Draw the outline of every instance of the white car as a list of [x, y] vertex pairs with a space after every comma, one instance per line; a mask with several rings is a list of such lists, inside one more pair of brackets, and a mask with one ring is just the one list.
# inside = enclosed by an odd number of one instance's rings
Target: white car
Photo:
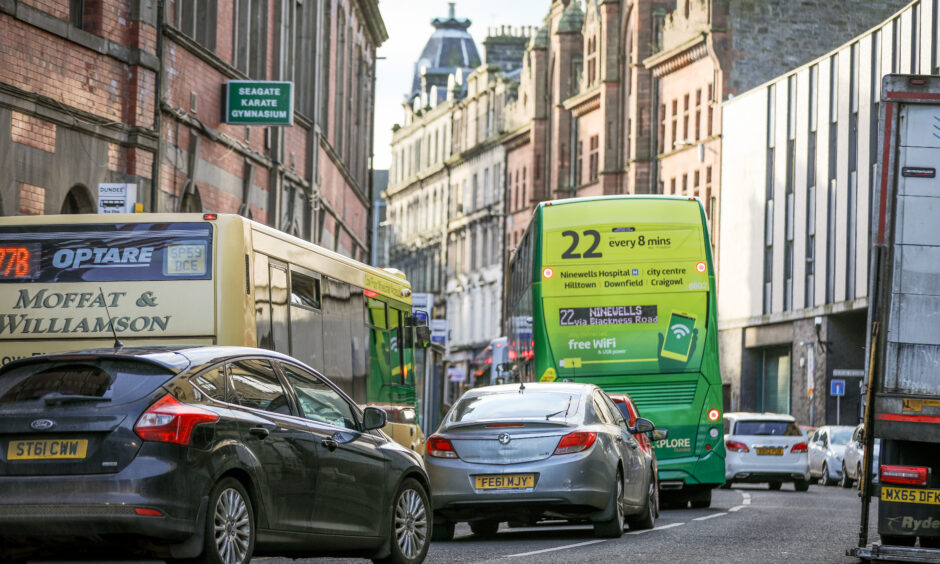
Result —
[[845, 448], [850, 441], [854, 430], [852, 426], [827, 426], [818, 427], [809, 441], [809, 461], [811, 480], [818, 480], [824, 485], [835, 485], [842, 477], [842, 465]]
[[[850, 488], [855, 481], [860, 481], [862, 474], [862, 466], [864, 462], [864, 429], [861, 423], [855, 429], [849, 443], [845, 448], [842, 463], [842, 476], [840, 481], [840, 485], [845, 488]], [[880, 439], [875, 439], [873, 449], [874, 456], [872, 482], [877, 483], [878, 479], [880, 450]]]
[[779, 490], [783, 482], [792, 482], [796, 491], [807, 491], [809, 486], [809, 471], [806, 441], [792, 416], [784, 414], [732, 412], [724, 414], [726, 458], [726, 488], [735, 482], [768, 483], [771, 490]]

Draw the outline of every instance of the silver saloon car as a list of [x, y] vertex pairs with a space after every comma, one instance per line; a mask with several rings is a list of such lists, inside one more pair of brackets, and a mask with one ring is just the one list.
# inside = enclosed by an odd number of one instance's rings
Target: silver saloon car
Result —
[[653, 423], [641, 418], [631, 428], [607, 395], [595, 385], [568, 383], [528, 383], [485, 387], [469, 390], [457, 401], [435, 434], [427, 439], [425, 459], [430, 479], [434, 512], [432, 540], [453, 539], [455, 522], [468, 522], [475, 535], [494, 536], [501, 522], [533, 523], [545, 517], [593, 522], [596, 537], [621, 537], [625, 522], [632, 528], [651, 529], [658, 514], [658, 489], [651, 454], [641, 449], [633, 434], [653, 431]]

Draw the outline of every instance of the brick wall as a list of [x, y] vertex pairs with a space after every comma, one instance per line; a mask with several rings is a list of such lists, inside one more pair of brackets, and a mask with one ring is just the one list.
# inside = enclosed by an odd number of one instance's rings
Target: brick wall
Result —
[[20, 182], [19, 185], [19, 213], [26, 215], [43, 215], [45, 208], [45, 188]]
[[17, 112], [13, 112], [11, 123], [11, 137], [14, 142], [24, 144], [47, 152], [54, 153], [56, 148], [56, 125], [52, 123], [24, 114]]

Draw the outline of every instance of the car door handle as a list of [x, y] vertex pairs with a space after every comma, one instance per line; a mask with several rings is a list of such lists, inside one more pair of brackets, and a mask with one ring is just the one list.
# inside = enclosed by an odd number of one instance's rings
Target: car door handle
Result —
[[329, 438], [321, 440], [320, 444], [327, 449], [332, 452], [338, 447], [338, 443], [334, 440]]
[[269, 436], [270, 432], [269, 430], [263, 427], [253, 427], [249, 429], [249, 433], [254, 436], [258, 437], [259, 439], [263, 440]]

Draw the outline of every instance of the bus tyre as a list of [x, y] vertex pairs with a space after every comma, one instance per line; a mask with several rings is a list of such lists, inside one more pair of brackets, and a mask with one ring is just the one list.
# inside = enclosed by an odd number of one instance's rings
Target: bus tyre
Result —
[[712, 499], [712, 492], [710, 488], [702, 488], [691, 497], [691, 507], [694, 509], [701, 509], [710, 507]]
[[769, 485], [769, 489], [773, 491], [780, 490], [782, 485], [783, 484], [779, 481], [772, 481], [767, 485]]
[[432, 528], [431, 541], [449, 541], [453, 539], [455, 530], [455, 523], [444, 519], [438, 516], [434, 516]]
[[794, 487], [796, 491], [801, 492], [806, 492], [809, 488], [810, 482], [806, 480], [796, 480], [794, 483]]
[[846, 488], [847, 489], [852, 487], [854, 481], [848, 477], [847, 471], [843, 462], [842, 467], [842, 475], [840, 479], [839, 484], [842, 488]]
[[631, 530], [641, 530], [654, 528], [655, 523], [657, 499], [657, 487], [654, 480], [651, 480], [645, 506], [640, 513], [633, 516], [627, 517], [627, 524]]
[[611, 502], [613, 505], [611, 518], [605, 521], [595, 522], [593, 526], [594, 532], [594, 536], [600, 538], [618, 538], [622, 537], [624, 530], [624, 517], [623, 498], [624, 494], [623, 487], [623, 478], [619, 468], [616, 475], [616, 482], [613, 489]]
[[500, 522], [495, 520], [484, 520], [480, 521], [475, 521], [470, 523], [470, 528], [474, 535], [486, 538], [491, 538], [496, 536]]

